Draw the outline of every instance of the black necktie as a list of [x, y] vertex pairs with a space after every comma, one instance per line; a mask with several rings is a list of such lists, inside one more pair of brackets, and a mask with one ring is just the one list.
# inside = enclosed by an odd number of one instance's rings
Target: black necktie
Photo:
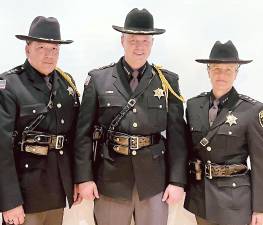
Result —
[[219, 101], [220, 100], [216, 99], [213, 101], [213, 105], [209, 110], [209, 123], [211, 127], [213, 123], [217, 116], [218, 110]]
[[139, 84], [138, 77], [139, 73], [136, 69], [134, 72], [133, 70], [132, 76], [132, 80], [130, 82], [130, 86], [132, 91], [134, 92], [134, 91], [138, 85]]

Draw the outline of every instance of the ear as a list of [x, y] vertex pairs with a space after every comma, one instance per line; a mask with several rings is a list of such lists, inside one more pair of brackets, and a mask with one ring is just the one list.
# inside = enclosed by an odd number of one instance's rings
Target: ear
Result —
[[29, 46], [30, 45], [26, 44], [25, 49], [26, 57], [29, 58], [30, 51]]
[[124, 34], [122, 34], [121, 37], [121, 43], [124, 48], [124, 37], [125, 39]]

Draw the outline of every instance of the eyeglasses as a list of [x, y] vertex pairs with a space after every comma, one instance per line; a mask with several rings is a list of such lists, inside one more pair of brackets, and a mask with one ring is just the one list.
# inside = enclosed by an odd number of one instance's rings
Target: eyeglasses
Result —
[[217, 67], [212, 67], [212, 68], [208, 66], [208, 70], [212, 72], [212, 73], [216, 75], [221, 74], [231, 75], [232, 74], [238, 71], [238, 67], [234, 67], [224, 68], [225, 69]]

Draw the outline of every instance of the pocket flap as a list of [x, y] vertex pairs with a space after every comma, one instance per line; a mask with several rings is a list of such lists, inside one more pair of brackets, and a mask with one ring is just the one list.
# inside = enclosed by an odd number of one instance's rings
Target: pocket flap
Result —
[[234, 188], [242, 186], [250, 186], [250, 177], [247, 175], [243, 175], [241, 176], [234, 177], [228, 178], [218, 178], [216, 179], [216, 183], [218, 187], [230, 187]]
[[22, 105], [20, 109], [20, 117], [30, 116], [39, 114], [44, 113], [48, 112], [47, 111], [47, 108], [45, 104], [40, 104], [40, 103], [38, 104], [26, 105]]
[[116, 106], [121, 107], [125, 105], [126, 103], [125, 99], [119, 96], [98, 96], [99, 104], [100, 107], [109, 107]]
[[42, 156], [36, 155], [29, 153], [22, 153], [22, 151], [20, 155], [19, 153], [18, 165], [20, 170], [24, 171], [25, 170], [40, 169], [45, 170], [46, 168], [47, 160], [47, 156]]
[[164, 98], [166, 97], [162, 97], [160, 100], [158, 97], [150, 96], [148, 96], [147, 101], [149, 109], [150, 108], [157, 108], [161, 110], [165, 110], [165, 103]]

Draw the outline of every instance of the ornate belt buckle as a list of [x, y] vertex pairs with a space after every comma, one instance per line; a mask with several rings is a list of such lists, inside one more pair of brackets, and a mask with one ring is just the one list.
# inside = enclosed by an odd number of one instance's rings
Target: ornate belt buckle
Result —
[[56, 139], [55, 149], [62, 149], [63, 148], [64, 140], [64, 136], [62, 135], [58, 135]]
[[131, 136], [129, 140], [129, 146], [131, 150], [138, 150], [139, 148], [139, 137], [137, 136]]

